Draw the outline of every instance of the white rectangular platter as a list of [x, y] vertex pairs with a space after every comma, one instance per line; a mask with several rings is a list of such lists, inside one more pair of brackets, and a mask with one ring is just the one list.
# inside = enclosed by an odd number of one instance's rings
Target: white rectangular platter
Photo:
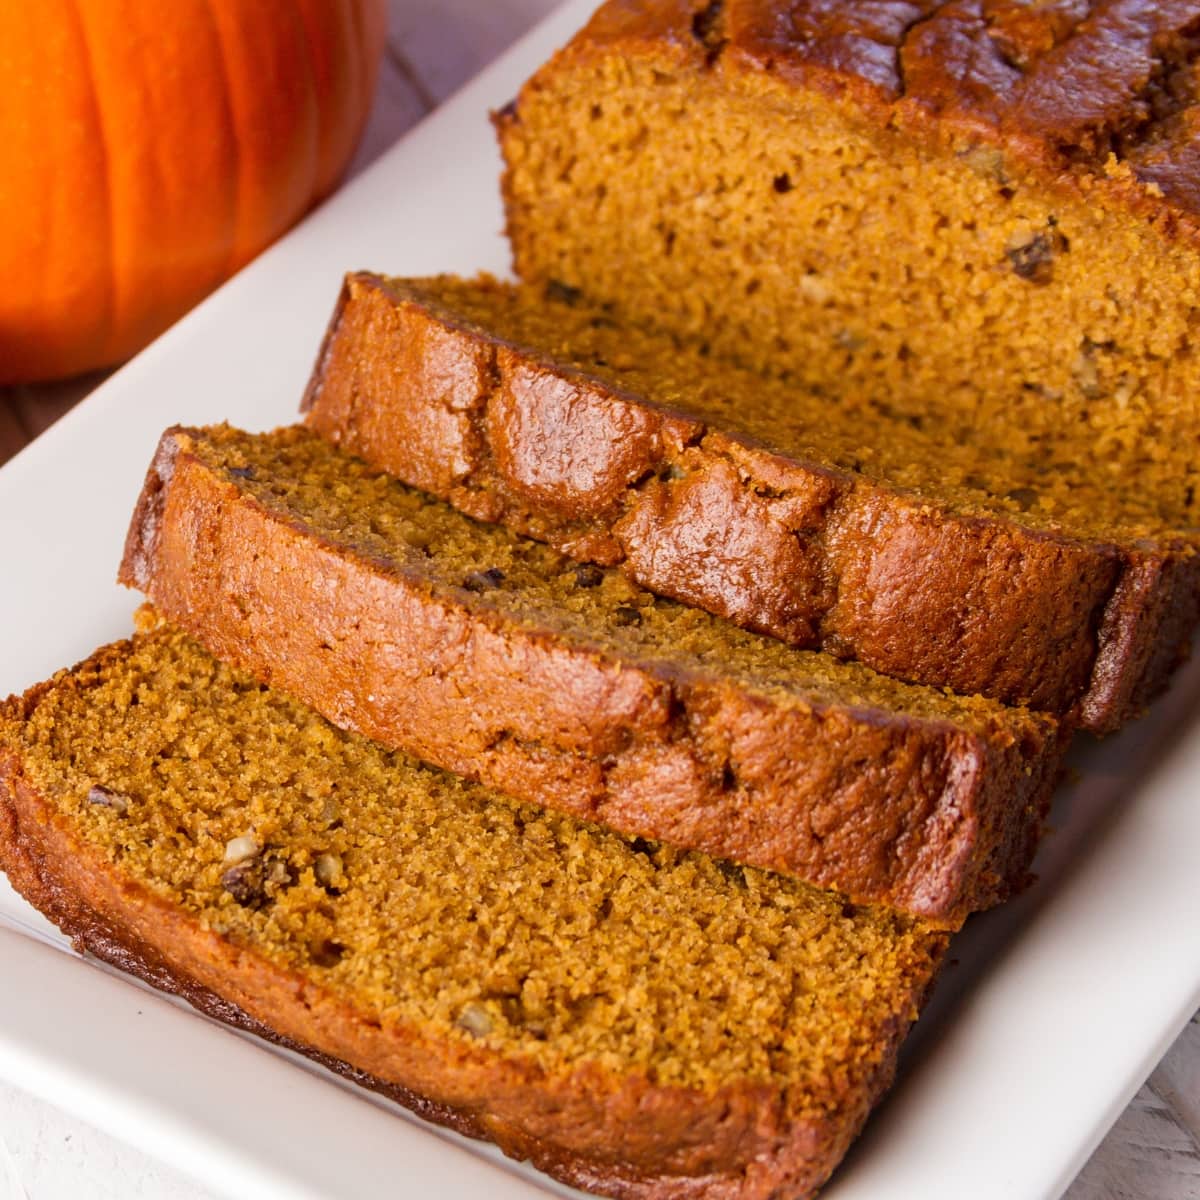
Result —
[[[1078, 776], [1055, 805], [1055, 832], [1039, 859], [1040, 882], [1020, 900], [970, 924], [909, 1047], [898, 1086], [825, 1194], [832, 1200], [1035, 1200], [1058, 1196], [1200, 1001], [1200, 669], [1185, 670], [1149, 718], [1105, 745], [1085, 744], [1075, 755]], [[356, 181], [157, 342], [0, 472], [0, 630], [0, 694], [17, 691], [128, 632], [137, 598], [112, 583], [130, 511], [160, 431], [169, 423], [230, 422], [258, 429], [292, 421], [343, 271], [361, 267], [396, 273], [508, 269], [496, 180], [499, 162], [485, 114], [509, 99], [526, 76], [588, 16], [594, 0], [572, 0]], [[0, 884], [0, 1076], [181, 1167], [220, 1195], [273, 1198], [526, 1197], [566, 1190], [488, 1150], [427, 1127], [298, 1060], [217, 1026], [186, 1009], [61, 952], [65, 941]]]

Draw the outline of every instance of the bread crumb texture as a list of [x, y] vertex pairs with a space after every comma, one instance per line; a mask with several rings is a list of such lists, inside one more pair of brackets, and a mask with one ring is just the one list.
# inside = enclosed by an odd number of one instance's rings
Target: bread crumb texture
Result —
[[99, 653], [3, 711], [0, 740], [86, 853], [135, 886], [142, 886], [230, 941], [343, 996], [365, 1020], [429, 1031], [559, 1070], [594, 1062], [610, 1072], [699, 1089], [757, 1080], [785, 1088], [798, 1114], [819, 1115], [867, 1079], [915, 1012], [945, 948], [946, 935], [887, 909], [854, 908], [837, 896], [786, 879], [641, 841], [628, 842], [599, 828], [524, 806], [338, 730], [309, 710], [218, 663], [182, 635], [163, 626]]
[[[554, 337], [556, 348], [668, 402], [683, 377], [705, 380], [688, 407], [778, 445], [1030, 525], [1114, 539], [1200, 537], [1196, 439], [1200, 370], [1194, 319], [1200, 307], [1200, 188], [1193, 163], [1195, 29], [1168, 7], [1141, 5], [1135, 18], [1087, 5], [1000, 6], [983, 21], [952, 4], [912, 5], [820, 5], [731, 0], [724, 4], [605, 4], [588, 30], [525, 85], [516, 104], [496, 118], [507, 162], [508, 221], [519, 275], [536, 286], [590, 299], [626, 328], [582, 331], [576, 319], [557, 338], [530, 305], [521, 310], [522, 336]], [[751, 404], [745, 375], [682, 353], [654, 380], [622, 360], [649, 361], [640, 327], [668, 330], [696, 351], [785, 378], [793, 387], [757, 386]]]

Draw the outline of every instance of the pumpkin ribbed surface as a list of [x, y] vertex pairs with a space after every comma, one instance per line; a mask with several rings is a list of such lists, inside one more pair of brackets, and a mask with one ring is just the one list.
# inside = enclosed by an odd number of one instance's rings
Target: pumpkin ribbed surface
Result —
[[334, 186], [356, 145], [368, 112], [386, 29], [384, 0], [173, 0], [169, 7], [149, 0], [44, 0], [36, 5], [0, 5], [0, 215], [0, 270], [8, 283], [0, 297], [0, 384], [49, 379], [113, 363], [137, 350], [284, 231]]

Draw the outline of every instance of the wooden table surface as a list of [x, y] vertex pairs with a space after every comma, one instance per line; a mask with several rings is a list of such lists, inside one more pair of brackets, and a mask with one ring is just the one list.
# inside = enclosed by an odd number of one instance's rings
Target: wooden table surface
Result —
[[[410, 127], [556, 5], [556, 0], [392, 0], [388, 51], [372, 116], [352, 170], [361, 170]], [[1198, 1013], [1132, 1102], [1066, 1195], [1069, 1200], [1200, 1200], [1200, 1017]], [[79, 1197], [119, 1200], [140, 1196], [169, 1200], [208, 1200], [207, 1194], [131, 1149], [9, 1088], [0, 1086], [0, 1200], [55, 1200]], [[38, 435], [105, 377], [103, 373], [50, 386], [0, 389], [0, 463]]]

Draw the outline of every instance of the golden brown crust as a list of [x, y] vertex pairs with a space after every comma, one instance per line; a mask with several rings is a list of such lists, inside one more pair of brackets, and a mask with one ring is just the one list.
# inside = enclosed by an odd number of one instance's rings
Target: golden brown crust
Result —
[[[1089, 690], [1082, 702], [1081, 722], [1086, 728], [1112, 728], [1123, 714], [1138, 714], [1187, 656], [1200, 613], [1200, 565], [1195, 558], [1169, 557], [1133, 550], [1116, 591], [1105, 608], [1102, 625], [1098, 633], [1099, 650]], [[1140, 664], [1140, 672], [1131, 671], [1128, 664]]]
[[266, 508], [192, 451], [194, 434], [177, 429], [164, 435], [129, 535], [120, 580], [143, 590], [162, 614], [221, 657], [306, 702], [335, 723], [526, 800], [642, 836], [785, 872], [846, 893], [859, 902], [886, 902], [955, 927], [969, 911], [1001, 901], [1024, 883], [1057, 772], [1060, 741], [1052, 722], [1026, 716], [974, 730], [945, 720], [846, 703], [787, 703], [715, 669], [682, 667], [596, 648], [576, 637], [506, 615], [462, 590], [446, 588], [419, 565], [378, 562]]
[[[704, 1196], [741, 1200], [810, 1194], [827, 1178], [893, 1076], [898, 1048], [909, 1021], [900, 1017], [882, 1035], [881, 1055], [867, 1079], [848, 1096], [831, 1081], [825, 1116], [803, 1116], [791, 1111], [788, 1096], [757, 1084], [724, 1087], [715, 1094], [655, 1084], [642, 1076], [615, 1077], [594, 1063], [555, 1075], [515, 1055], [447, 1040], [436, 1032], [368, 1017], [334, 991], [204, 927], [190, 914], [118, 872], [82, 839], [28, 779], [14, 744], [0, 749], [0, 865], [16, 889], [71, 936], [77, 946], [166, 991], [180, 995], [209, 1015], [301, 1051], [326, 1065], [397, 1100], [427, 1118], [490, 1141], [568, 1182], [614, 1196], [667, 1200]], [[50, 687], [76, 685], [72, 677], [61, 677], [11, 705], [8, 716], [17, 717]]]
[[1163, 686], [1196, 613], [1200, 568], [1188, 552], [1130, 547], [1039, 532], [999, 518], [966, 517], [854, 475], [784, 455], [614, 389], [586, 374], [437, 314], [374, 275], [351, 275], [306, 398], [309, 425], [349, 451], [485, 520], [500, 521], [584, 559], [620, 565], [642, 585], [800, 646], [818, 646], [900, 678], [1031, 705], [1103, 733], [1129, 720]]
[[933, 144], [948, 146], [962, 136], [993, 143], [1054, 183], [1126, 208], [1192, 244], [1200, 243], [1200, 167], [1194, 134], [1197, 108], [1194, 93], [1177, 78], [1200, 54], [1200, 6], [1189, 2], [1157, 3], [1147, 0], [1100, 4], [1061, 0], [1034, 6], [1014, 0], [890, 0], [866, 4], [831, 4], [823, 0], [609, 0], [547, 70], [559, 70], [573, 59], [616, 52], [720, 71], [733, 81], [742, 76], [851, 98], [864, 114]]

